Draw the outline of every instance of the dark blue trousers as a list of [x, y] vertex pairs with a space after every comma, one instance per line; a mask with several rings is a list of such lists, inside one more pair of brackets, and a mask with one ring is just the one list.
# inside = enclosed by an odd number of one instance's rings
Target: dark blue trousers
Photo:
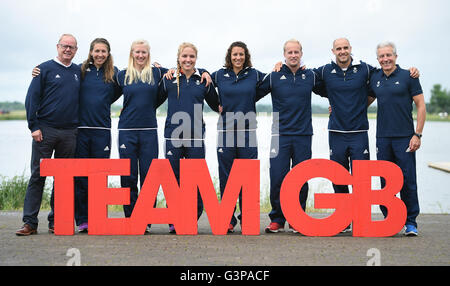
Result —
[[130, 189], [130, 205], [124, 205], [124, 211], [125, 217], [130, 217], [138, 197], [138, 177], [140, 182], [140, 188], [143, 184], [152, 160], [158, 158], [158, 137], [156, 128], [149, 130], [119, 130], [119, 141], [118, 143], [120, 159], [130, 159], [130, 176], [121, 176], [121, 187]]
[[[271, 222], [275, 222], [284, 225], [286, 220], [281, 209], [280, 198], [280, 190], [282, 182], [289, 171], [296, 165], [306, 160], [311, 159], [312, 153], [311, 148], [312, 140], [312, 136], [308, 135], [280, 135], [278, 136], [272, 136], [270, 152], [270, 200], [272, 209], [269, 215]], [[305, 210], [308, 193], [308, 182], [302, 186], [299, 197], [300, 204], [303, 210]]]
[[[377, 159], [380, 160], [390, 161], [398, 165], [402, 171], [404, 179], [403, 186], [400, 192], [400, 197], [406, 206], [407, 212], [407, 218], [405, 224], [409, 224], [417, 227], [416, 218], [419, 214], [420, 210], [419, 205], [417, 189], [416, 170], [416, 156], [415, 152], [406, 152], [407, 148], [408, 148], [411, 137], [391, 137], [389, 138], [377, 137], [376, 147], [377, 145]], [[380, 206], [380, 209], [386, 218], [388, 212], [385, 206]], [[381, 178], [381, 183], [382, 189], [385, 185], [385, 181]]]
[[[54, 153], [54, 158], [73, 158], [75, 154], [77, 129], [57, 129], [45, 126], [41, 126], [41, 131], [44, 139], [40, 142], [32, 141], [31, 170], [31, 176], [27, 188], [24, 202], [23, 215], [23, 222], [30, 225], [35, 230], [38, 226], [38, 215], [41, 205], [43, 193], [46, 177], [40, 177], [40, 159], [51, 158]], [[50, 205], [51, 203], [51, 210], [48, 216], [49, 227], [53, 227], [54, 221], [54, 213], [53, 209], [54, 197], [54, 193], [52, 188]]]
[[[258, 153], [256, 142], [256, 131], [231, 131], [227, 132], [219, 132], [218, 137], [217, 155], [218, 159], [218, 164], [220, 188], [221, 198], [223, 196], [228, 179], [234, 160], [235, 159], [257, 159]], [[234, 211], [230, 222], [234, 227], [237, 223], [237, 219], [242, 220], [242, 214], [239, 214], [237, 218], [235, 218]], [[242, 213], [242, 191], [239, 194], [239, 206]]]
[[[79, 128], [78, 131], [75, 158], [101, 158], [106, 159], [110, 158], [111, 148], [111, 131], [107, 129]], [[88, 181], [86, 177], [75, 177], [75, 218], [77, 226], [88, 222]]]
[[[366, 131], [362, 132], [342, 133], [329, 131], [330, 160], [334, 161], [338, 163], [350, 171], [352, 167], [352, 160], [370, 160], [369, 145], [368, 139], [368, 135]], [[335, 193], [349, 193], [348, 185], [333, 185]]]
[[[175, 176], [179, 185], [180, 182], [180, 159], [205, 159], [205, 149], [203, 140], [189, 140], [165, 139], [165, 158], [169, 160]], [[197, 218], [201, 218], [200, 217], [203, 211], [203, 202], [201, 198], [200, 192], [198, 190], [197, 213]]]

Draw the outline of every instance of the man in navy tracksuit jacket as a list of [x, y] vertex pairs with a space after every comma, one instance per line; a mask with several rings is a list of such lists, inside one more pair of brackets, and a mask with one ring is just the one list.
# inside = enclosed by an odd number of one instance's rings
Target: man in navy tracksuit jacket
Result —
[[[218, 112], [219, 100], [214, 85], [210, 84], [206, 88], [205, 83], [201, 83], [201, 76], [198, 69], [188, 78], [181, 73], [179, 77], [179, 90], [176, 78], [168, 79], [164, 77], [160, 83], [159, 95], [161, 103], [168, 99], [168, 108], [164, 131], [165, 143], [165, 158], [169, 160], [177, 180], [179, 183], [179, 169], [180, 159], [186, 158], [199, 159], [203, 159], [205, 156], [204, 140], [205, 126], [203, 119], [203, 105], [205, 100], [212, 110]], [[198, 218], [203, 213], [203, 203], [199, 194], [197, 210]]]
[[[76, 53], [77, 47], [76, 39], [72, 35], [64, 34], [60, 39], [57, 45], [58, 57], [38, 65], [41, 71], [40, 75], [32, 79], [27, 94], [25, 103], [27, 114], [28, 127], [32, 133], [33, 140], [32, 144], [31, 175], [25, 197], [23, 213], [24, 226], [15, 233], [19, 235], [28, 235], [37, 233], [38, 221], [38, 215], [42, 199], [45, 177], [40, 177], [40, 160], [46, 158], [51, 158], [54, 153], [54, 158], [73, 158], [75, 153], [78, 121], [78, 109], [81, 72], [79, 66], [71, 62]], [[49, 231], [53, 232], [54, 215], [53, 210], [53, 191], [50, 199], [52, 209], [48, 216], [49, 224]]]
[[[313, 131], [312, 125], [311, 98], [312, 91], [316, 91], [321, 87], [319, 79], [311, 69], [300, 69], [300, 61], [302, 54], [301, 44], [295, 40], [290, 40], [285, 43], [284, 52], [286, 63], [281, 68], [279, 72], [273, 72], [267, 75], [259, 87], [258, 97], [263, 96], [270, 92], [272, 97], [273, 115], [272, 138], [270, 150], [270, 198], [272, 209], [269, 215], [272, 223], [266, 228], [266, 232], [275, 232], [282, 231], [286, 220], [281, 209], [280, 200], [280, 190], [283, 179], [292, 167], [303, 161], [311, 158], [311, 147]], [[301, 206], [305, 211], [308, 192], [308, 183], [301, 188], [299, 200]]]
[[[218, 158], [220, 191], [222, 196], [235, 158], [236, 159], [257, 159], [258, 155], [256, 135], [256, 130], [257, 126], [256, 115], [257, 87], [262, 81], [264, 74], [252, 67], [246, 67], [236, 74], [232, 68], [223, 68], [213, 73], [211, 77], [218, 90], [220, 104], [222, 108], [217, 126], [218, 136], [217, 156]], [[234, 227], [237, 223], [237, 219], [233, 213], [230, 224]], [[239, 197], [240, 208], [242, 211], [242, 195], [240, 192]], [[241, 220], [241, 215], [238, 215], [238, 219]]]
[[[336, 63], [335, 61], [314, 70], [323, 82], [325, 86], [326, 95], [320, 94], [327, 96], [332, 110], [330, 115], [328, 127], [329, 135], [330, 159], [337, 162], [349, 170], [351, 169], [351, 162], [354, 160], [370, 160], [368, 134], [369, 125], [367, 117], [368, 95], [368, 81], [375, 68], [361, 61], [355, 59], [351, 57], [351, 47], [347, 39], [336, 39], [333, 44], [333, 52], [336, 56]], [[334, 189], [336, 193], [349, 193], [348, 186], [344, 185], [333, 185]]]
[[[401, 168], [404, 180], [400, 195], [407, 208], [407, 218], [405, 224], [405, 235], [418, 235], [416, 218], [420, 211], [417, 191], [416, 168], [416, 150], [420, 148], [423, 128], [425, 123], [426, 111], [422, 88], [418, 78], [410, 78], [410, 72], [401, 68], [396, 64], [397, 52], [394, 44], [389, 42], [378, 45], [377, 50], [377, 57], [382, 69], [378, 70], [371, 76], [370, 83], [371, 94], [377, 99], [377, 129], [376, 133], [377, 159], [390, 161], [395, 163]], [[412, 116], [412, 105], [413, 101], [417, 108], [417, 125], [415, 130]], [[387, 210], [384, 206], [380, 206], [384, 216], [387, 216]], [[384, 179], [381, 186], [385, 185]]]

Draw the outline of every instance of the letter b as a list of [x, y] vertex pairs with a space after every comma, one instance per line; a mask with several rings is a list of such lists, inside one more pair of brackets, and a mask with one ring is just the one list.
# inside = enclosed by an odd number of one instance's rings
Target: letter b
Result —
[[[353, 216], [353, 236], [374, 237], [379, 237], [392, 236], [399, 232], [404, 225], [406, 220], [406, 208], [402, 200], [395, 196], [401, 190], [403, 183], [403, 175], [401, 170], [398, 166], [391, 162], [385, 161], [378, 161], [362, 160], [360, 161], [353, 161], [353, 175], [354, 179], [353, 186], [353, 207], [354, 211]], [[383, 205], [389, 210], [388, 215], [384, 220], [378, 221], [372, 221], [371, 216], [371, 205]], [[386, 184], [382, 190], [372, 190], [371, 185], [371, 177], [378, 176], [385, 178]]]

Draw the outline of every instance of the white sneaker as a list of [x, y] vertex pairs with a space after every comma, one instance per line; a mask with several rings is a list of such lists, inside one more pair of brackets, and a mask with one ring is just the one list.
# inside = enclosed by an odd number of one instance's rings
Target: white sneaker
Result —
[[352, 225], [351, 224], [349, 225], [343, 230], [340, 232], [343, 233], [352, 232]]

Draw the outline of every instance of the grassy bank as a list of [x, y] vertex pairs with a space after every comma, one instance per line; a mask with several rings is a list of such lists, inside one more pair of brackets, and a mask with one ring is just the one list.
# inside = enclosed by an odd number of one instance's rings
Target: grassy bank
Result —
[[0, 114], [0, 120], [26, 120], [26, 114], [25, 110], [14, 110], [16, 111], [11, 111], [8, 113], [4, 113]]
[[[11, 177], [0, 176], [0, 210], [19, 210], [23, 208], [24, 201], [29, 178], [23, 175]], [[46, 210], [50, 209], [50, 204], [51, 184], [47, 183], [44, 190], [42, 201], [41, 208]]]

